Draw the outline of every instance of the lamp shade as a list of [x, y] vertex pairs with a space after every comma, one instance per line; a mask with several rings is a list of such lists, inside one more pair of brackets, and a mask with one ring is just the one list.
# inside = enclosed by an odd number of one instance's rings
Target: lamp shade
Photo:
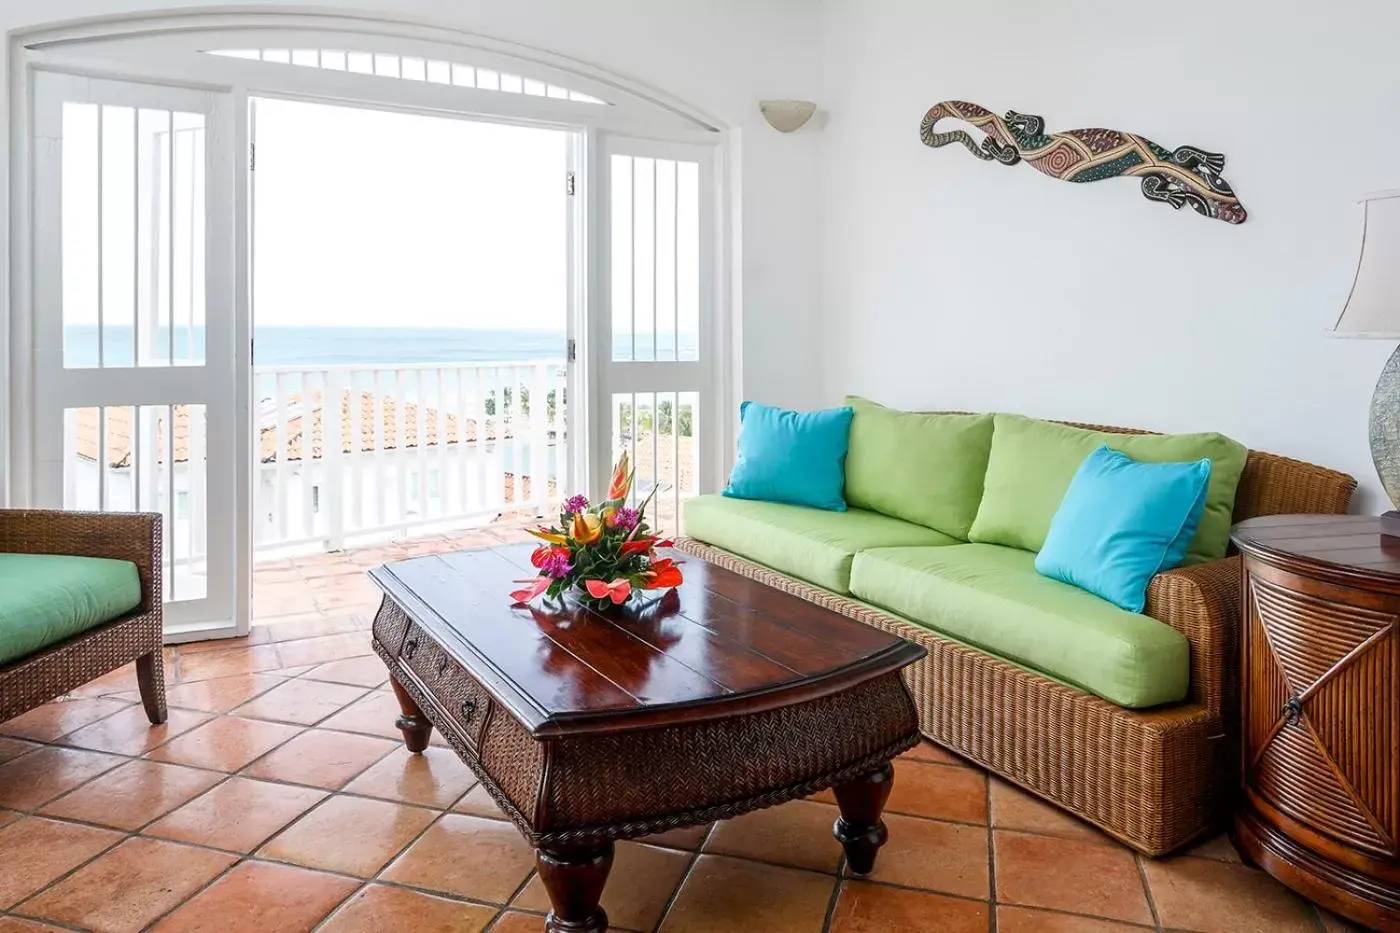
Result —
[[1363, 228], [1362, 247], [1354, 282], [1346, 304], [1332, 329], [1337, 335], [1383, 338], [1400, 338], [1400, 189], [1366, 195], [1359, 200], [1363, 210]]

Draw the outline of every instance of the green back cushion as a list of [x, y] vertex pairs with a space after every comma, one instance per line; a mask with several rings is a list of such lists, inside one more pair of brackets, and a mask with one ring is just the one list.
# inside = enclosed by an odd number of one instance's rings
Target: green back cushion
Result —
[[849, 506], [876, 512], [928, 527], [965, 541], [977, 513], [992, 442], [993, 416], [902, 412], [856, 397], [845, 400], [854, 410], [845, 470], [845, 497]]
[[1205, 509], [1184, 561], [1189, 564], [1220, 558], [1226, 553], [1235, 495], [1248, 452], [1244, 446], [1218, 433], [1171, 435], [1134, 435], [1099, 432], [1009, 414], [997, 414], [982, 499], [967, 539], [973, 542], [1005, 545], [1029, 551], [1040, 551], [1054, 516], [1076, 472], [1090, 452], [1103, 443], [1136, 460], [1150, 462], [1181, 462], [1209, 458], [1212, 462]]
[[0, 553], [0, 664], [7, 664], [129, 612], [140, 605], [142, 594], [136, 565], [127, 561], [85, 557]]

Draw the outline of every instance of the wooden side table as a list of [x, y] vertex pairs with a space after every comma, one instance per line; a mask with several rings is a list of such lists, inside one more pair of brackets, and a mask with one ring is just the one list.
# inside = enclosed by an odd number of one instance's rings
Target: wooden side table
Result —
[[1381, 543], [1378, 518], [1359, 516], [1296, 515], [1255, 518], [1236, 525], [1232, 537], [1244, 560], [1241, 688], [1242, 796], [1234, 824], [1234, 840], [1239, 850], [1280, 881], [1317, 903], [1375, 929], [1400, 931], [1400, 643], [1400, 545]]

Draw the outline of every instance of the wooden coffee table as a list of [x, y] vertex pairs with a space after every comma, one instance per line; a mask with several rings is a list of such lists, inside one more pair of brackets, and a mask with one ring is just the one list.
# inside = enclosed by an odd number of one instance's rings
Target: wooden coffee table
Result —
[[614, 841], [727, 818], [834, 787], [841, 814], [833, 827], [853, 872], [868, 873], [887, 834], [880, 817], [894, 780], [890, 760], [919, 740], [916, 711], [899, 671], [925, 655], [921, 647], [683, 553], [685, 585], [640, 608], [600, 615], [575, 605], [510, 606], [511, 582], [533, 576], [528, 545], [462, 551], [392, 563], [370, 572], [386, 594], [373, 626], [374, 648], [388, 666], [403, 714], [397, 722], [411, 751], [422, 752], [435, 725], [536, 850], [539, 870], [553, 907], [544, 928], [552, 933], [601, 933], [608, 923], [599, 901], [611, 866]]

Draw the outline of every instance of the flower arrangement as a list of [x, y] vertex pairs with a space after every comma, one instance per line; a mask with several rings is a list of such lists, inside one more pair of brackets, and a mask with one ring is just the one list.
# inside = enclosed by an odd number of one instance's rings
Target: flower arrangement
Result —
[[680, 568], [672, 558], [658, 558], [656, 549], [672, 545], [651, 533], [644, 514], [656, 489], [635, 509], [624, 505], [635, 478], [625, 451], [614, 468], [606, 500], [595, 507], [582, 495], [572, 496], [563, 503], [558, 526], [530, 530], [531, 534], [545, 542], [532, 553], [531, 562], [540, 572], [537, 578], [516, 582], [529, 584], [509, 594], [517, 604], [525, 604], [544, 594], [555, 600], [571, 589], [578, 589], [584, 602], [597, 608], [624, 603], [636, 591], [679, 587], [683, 580]]

